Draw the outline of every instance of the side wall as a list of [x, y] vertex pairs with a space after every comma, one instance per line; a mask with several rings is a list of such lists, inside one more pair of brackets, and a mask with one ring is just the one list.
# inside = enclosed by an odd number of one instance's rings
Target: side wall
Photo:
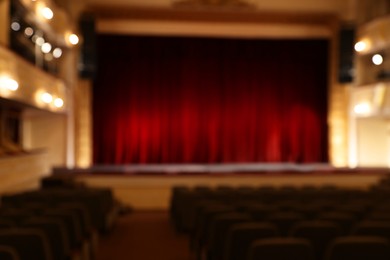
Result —
[[18, 192], [23, 190], [32, 189], [38, 188], [40, 183], [41, 178], [50, 174], [50, 169], [47, 158], [47, 152], [40, 150], [42, 151], [37, 151], [27, 154], [23, 155], [6, 157], [0, 158], [0, 194]]

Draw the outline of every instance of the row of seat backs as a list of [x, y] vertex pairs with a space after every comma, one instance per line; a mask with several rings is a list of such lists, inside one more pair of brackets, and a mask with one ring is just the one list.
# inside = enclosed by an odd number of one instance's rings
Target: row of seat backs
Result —
[[57, 259], [62, 259], [65, 255], [69, 255], [72, 251], [80, 249], [85, 241], [91, 239], [94, 231], [89, 223], [88, 215], [82, 213], [86, 211], [79, 211], [82, 207], [71, 208], [66, 205], [64, 208], [58, 207], [47, 207], [40, 210], [28, 208], [2, 208], [0, 211], [0, 230], [7, 228], [20, 229], [27, 228], [36, 228], [44, 231], [46, 235]]
[[[217, 203], [222, 203], [236, 206], [236, 208], [240, 208], [250, 207], [257, 204], [263, 204], [263, 206], [268, 206], [268, 210], [271, 208], [282, 210], [294, 210], [299, 211], [305, 214], [312, 214], [320, 210], [328, 211], [333, 209], [338, 210], [349, 211], [354, 214], [363, 214], [375, 207], [380, 207], [390, 209], [389, 205], [390, 193], [386, 196], [374, 197], [367, 196], [368, 193], [360, 191], [356, 193], [351, 191], [346, 191], [347, 194], [356, 194], [353, 196], [343, 196], [339, 197], [334, 195], [329, 197], [323, 196], [324, 197], [308, 196], [303, 198], [293, 193], [283, 196], [276, 196], [277, 192], [268, 199], [260, 196], [255, 199], [245, 199], [232, 197], [229, 191], [225, 190], [216, 197], [209, 194], [205, 195], [203, 192], [191, 191], [190, 192], [178, 189], [182, 191], [174, 193], [171, 202], [171, 218], [177, 230], [186, 232], [190, 231], [194, 228], [196, 209], [198, 203], [202, 201], [214, 201]], [[339, 192], [342, 193], [345, 191], [334, 190]]]
[[111, 190], [100, 188], [82, 188], [76, 189], [58, 188], [56, 189], [45, 189], [21, 193], [13, 195], [6, 195], [1, 198], [2, 206], [23, 207], [28, 204], [40, 204], [44, 206], [49, 206], [56, 205], [60, 203], [80, 203], [88, 212], [93, 226], [100, 231], [104, 231], [106, 228], [106, 216], [115, 206], [114, 199]]
[[[335, 239], [322, 259], [327, 260], [367, 260], [371, 259], [380, 260], [385, 260], [390, 258], [390, 246], [388, 240], [378, 237], [358, 236], [354, 237], [342, 237]], [[248, 257], [240, 259], [255, 260], [262, 260], [266, 259], [279, 260], [313, 260], [317, 259], [313, 253], [312, 246], [308, 240], [299, 238], [271, 238], [254, 241], [249, 250]]]
[[0, 259], [5, 260], [20, 260], [20, 257], [17, 251], [14, 247], [5, 245], [0, 245]]
[[[192, 249], [196, 248], [199, 249], [196, 244], [202, 243], [198, 241], [204, 238], [205, 234], [214, 234], [210, 230], [210, 221], [205, 221], [206, 220], [215, 214], [224, 213], [241, 214], [244, 212], [235, 212], [237, 208], [224, 204], [213, 201], [209, 204], [206, 203], [200, 206], [200, 210], [203, 206], [207, 205], [209, 211], [204, 214], [202, 221], [208, 223], [199, 224], [201, 217], [196, 219], [198, 220], [194, 232], [192, 232], [191, 243]], [[329, 220], [337, 223], [334, 223], [340, 225], [340, 230], [342, 230], [339, 235], [344, 235], [349, 233], [349, 229], [355, 221], [360, 220], [355, 216], [341, 212], [324, 212], [323, 218], [319, 218], [319, 221]], [[390, 213], [378, 211], [376, 215], [372, 215], [373, 219], [377, 221], [382, 221], [381, 223], [366, 223], [368, 222], [360, 223], [359, 229], [355, 229], [351, 234], [360, 234], [373, 232], [372, 229], [376, 229], [375, 232], [379, 230], [385, 231], [381, 235], [385, 235], [389, 237], [389, 230], [387, 224], [387, 229], [383, 229], [383, 221], [389, 221], [390, 219]], [[257, 218], [253, 219], [253, 215], [251, 216], [245, 215], [245, 221], [256, 220], [273, 220], [278, 227], [285, 225], [285, 226], [290, 227], [296, 222], [304, 220], [301, 216], [297, 216], [296, 212], [277, 212], [272, 217], [266, 218]], [[286, 235], [288, 234], [288, 228], [284, 227], [279, 234]], [[215, 241], [223, 241], [223, 235]], [[388, 209], [388, 207], [379, 207], [378, 210]], [[366, 204], [364, 203], [360, 205], [356, 204], [353, 206], [359, 206], [363, 205], [362, 209]], [[214, 246], [210, 248], [219, 248], [219, 246]], [[364, 231], [364, 225], [366, 225], [366, 231]], [[354, 214], [354, 209], [350, 212]], [[211, 216], [207, 216], [208, 213]], [[371, 225], [374, 224], [374, 227]], [[355, 209], [355, 207], [351, 208]]]
[[[98, 232], [107, 232], [107, 216], [114, 205], [114, 200], [110, 189], [92, 188], [70, 183], [57, 185], [47, 185], [41, 189], [12, 195], [6, 195], [1, 198], [0, 217], [0, 246], [11, 247], [14, 253], [11, 259], [32, 260], [30, 259], [49, 260], [71, 259], [77, 255], [86, 254], [87, 259], [93, 256], [93, 245], [89, 244], [97, 241], [87, 241], [96, 239], [92, 237]], [[10, 251], [5, 250], [4, 254], [10, 255]], [[88, 247], [84, 248], [86, 242]], [[82, 252], [85, 248], [87, 252]]]
[[[278, 228], [274, 223], [268, 222], [255, 222], [247, 215], [240, 213], [227, 213], [216, 216], [209, 228], [206, 238], [198, 249], [205, 250], [196, 252], [198, 256], [203, 254], [207, 254], [207, 259], [219, 259], [236, 260], [241, 259], [247, 250], [251, 241], [262, 238], [276, 237], [281, 235]], [[339, 225], [329, 221], [317, 220], [319, 221], [305, 221], [297, 223], [292, 229], [289, 236], [307, 239], [313, 247], [317, 259], [321, 259], [331, 241], [344, 235]], [[381, 236], [386, 238], [390, 238], [390, 224], [387, 222], [379, 222], [368, 221], [360, 223], [350, 235], [359, 236], [368, 235]]]

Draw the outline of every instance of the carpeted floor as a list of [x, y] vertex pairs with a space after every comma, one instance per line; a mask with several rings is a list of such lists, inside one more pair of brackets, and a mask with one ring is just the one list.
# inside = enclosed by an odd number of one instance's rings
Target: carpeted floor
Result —
[[188, 236], [176, 233], [170, 223], [168, 212], [152, 212], [133, 212], [118, 218], [116, 225], [110, 234], [102, 236], [101, 235], [96, 260], [189, 260], [190, 256], [188, 246]]

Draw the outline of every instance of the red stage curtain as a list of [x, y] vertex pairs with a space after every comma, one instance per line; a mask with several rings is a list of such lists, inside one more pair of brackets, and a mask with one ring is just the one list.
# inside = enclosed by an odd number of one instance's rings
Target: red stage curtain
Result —
[[327, 162], [327, 76], [328, 42], [324, 40], [253, 40], [165, 37], [119, 36], [99, 35], [98, 40], [98, 71], [93, 94], [94, 128], [94, 164], [163, 163], [230, 163], [253, 162], [296, 162], [300, 163]]

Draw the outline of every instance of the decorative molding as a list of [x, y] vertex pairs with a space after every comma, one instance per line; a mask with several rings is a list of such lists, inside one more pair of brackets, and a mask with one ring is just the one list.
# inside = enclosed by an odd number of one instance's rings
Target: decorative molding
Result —
[[159, 21], [196, 22], [209, 22], [232, 23], [268, 23], [291, 24], [331, 25], [338, 25], [339, 20], [336, 14], [332, 13], [292, 12], [270, 11], [260, 11], [255, 9], [238, 11], [231, 9], [227, 9], [222, 12], [214, 9], [207, 9], [203, 10], [191, 9], [147, 7], [110, 7], [96, 5], [88, 9], [95, 14], [97, 20], [107, 20], [111, 19], [116, 20], [142, 20], [146, 21], [150, 20]]
[[195, 8], [222, 8], [249, 9], [253, 9], [257, 7], [253, 4], [246, 1], [240, 0], [175, 0], [177, 1], [173, 1], [172, 6], [174, 7]]

